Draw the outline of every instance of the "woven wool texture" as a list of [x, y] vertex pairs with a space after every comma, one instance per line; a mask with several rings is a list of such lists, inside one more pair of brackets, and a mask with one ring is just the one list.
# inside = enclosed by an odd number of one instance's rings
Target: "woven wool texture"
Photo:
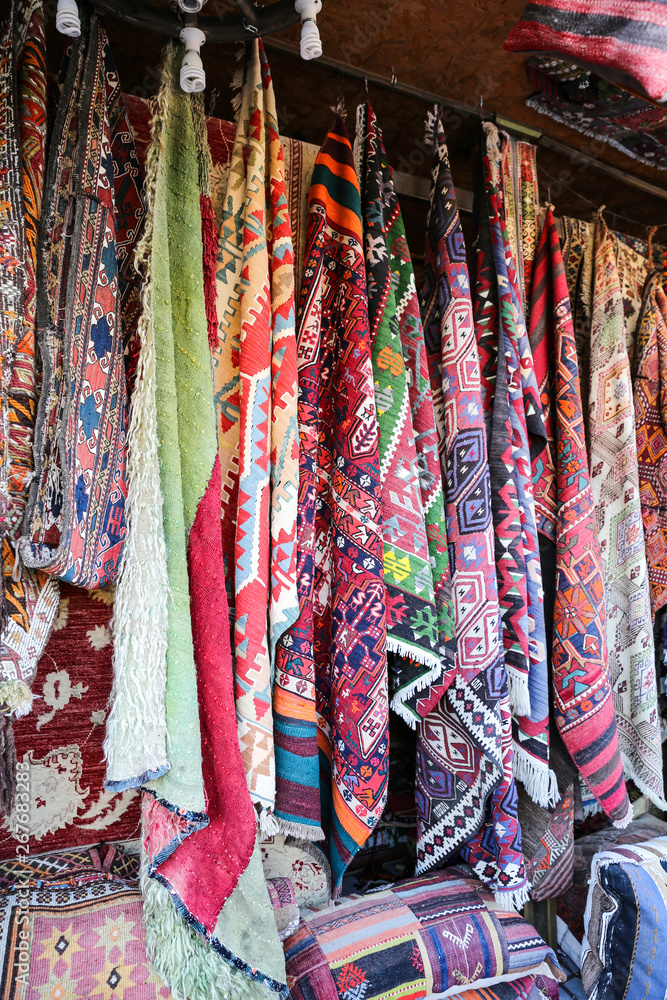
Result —
[[[424, 456], [430, 443], [432, 459], [437, 455], [435, 419], [428, 380], [418, 381], [417, 371], [405, 365], [403, 345], [415, 340], [411, 363], [426, 362], [425, 349], [404, 230], [379, 126], [370, 104], [359, 108], [357, 119], [357, 140], [362, 152], [362, 206], [375, 396], [380, 432], [379, 449], [383, 504], [384, 577], [387, 590], [387, 650], [399, 655], [401, 664], [392, 674], [398, 679], [391, 706], [413, 726], [438, 701], [453, 677], [454, 629], [442, 489], [436, 486], [440, 477], [438, 468], [432, 475]], [[427, 440], [421, 438], [413, 423], [413, 401], [417, 396], [419, 415], [425, 417]], [[402, 289], [397, 286], [401, 255], [410, 271]], [[419, 400], [420, 389], [428, 394], [426, 400]]]
[[506, 673], [502, 657], [491, 510], [491, 495], [479, 364], [465, 251], [442, 124], [434, 123], [434, 153], [421, 305], [444, 481], [448, 541], [452, 552], [454, 607], [456, 630], [457, 673], [446, 694], [424, 719], [418, 733], [416, 794], [418, 817], [417, 872], [423, 872], [452, 858], [466, 842], [469, 864], [501, 896], [519, 904], [527, 898], [528, 888], [524, 871], [512, 773], [511, 727]]
[[667, 603], [667, 491], [664, 478], [667, 461], [667, 340], [667, 298], [661, 286], [659, 274], [650, 277], [645, 290], [635, 350], [633, 370], [633, 384], [638, 464], [641, 504], [653, 615]]
[[505, 43], [505, 48], [511, 51], [546, 52], [563, 56], [592, 67], [608, 79], [628, 89], [644, 93], [654, 100], [661, 101], [667, 97], [667, 29], [662, 2], [619, 0], [611, 8], [605, 0], [538, 0], [527, 5], [519, 22], [515, 25]]
[[365, 270], [363, 254], [360, 194], [350, 142], [340, 117], [327, 137], [316, 162], [310, 194], [310, 214], [305, 267], [301, 290], [299, 343], [309, 347], [311, 363], [319, 368], [319, 393], [308, 396], [317, 407], [318, 446], [314, 539], [313, 628], [322, 818], [328, 841], [334, 891], [338, 891], [347, 865], [375, 827], [386, 802], [388, 767], [388, 703], [380, 473]]
[[38, 259], [37, 327], [44, 377], [35, 433], [36, 467], [19, 547], [22, 561], [30, 568], [38, 568], [76, 585], [92, 588], [107, 586], [116, 576], [125, 536], [125, 456], [127, 421], [127, 401], [120, 317], [115, 199], [111, 156], [112, 130], [108, 104], [118, 86], [108, 40], [96, 14], [84, 19], [82, 35], [73, 44], [53, 132], [46, 178]]
[[539, 456], [546, 440], [538, 390], [520, 302], [520, 296], [510, 244], [504, 222], [506, 213], [501, 186], [502, 153], [499, 132], [486, 123], [478, 184], [475, 245], [476, 268], [473, 299], [477, 338], [484, 376], [483, 391], [488, 433], [496, 560], [503, 641], [513, 715], [514, 745], [514, 772], [538, 804], [555, 804], [555, 777], [549, 768], [548, 747], [549, 695], [541, 564], [537, 534], [538, 516], [531, 474], [531, 455]]
[[[29, 854], [106, 841], [130, 841], [140, 836], [138, 794], [131, 790], [116, 795], [104, 790], [103, 744], [111, 684], [113, 592], [106, 590], [89, 592], [63, 584], [58, 613], [32, 685], [34, 699], [32, 712], [14, 722], [17, 761], [29, 764], [30, 816]], [[10, 816], [0, 834], [0, 858], [11, 858], [17, 856], [18, 836], [17, 816]]]
[[223, 539], [234, 624], [236, 698], [239, 738], [251, 796], [259, 808], [263, 832], [274, 833], [275, 769], [271, 687], [276, 641], [297, 618], [296, 563], [297, 497], [298, 484], [297, 365], [294, 320], [293, 251], [272, 81], [261, 41], [250, 44], [245, 62], [236, 135], [221, 226], [218, 256], [218, 314], [220, 318], [219, 340], [213, 354], [216, 412], [223, 487], [222, 507]]
[[[597, 217], [594, 244], [594, 267], [590, 345], [590, 385], [588, 414], [590, 471], [605, 589], [606, 620], [609, 669], [621, 752], [626, 773], [656, 804], [664, 802], [661, 743], [656, 702], [655, 668], [648, 574], [642, 519], [631, 376], [624, 329], [623, 305], [612, 236], [602, 217]], [[626, 811], [622, 787], [606, 800], [608, 815], [621, 822]]]
[[593, 784], [596, 795], [612, 819], [623, 821], [628, 811], [607, 662], [607, 643], [602, 565], [595, 529], [595, 510], [585, 453], [584, 419], [580, 401], [578, 364], [566, 277], [552, 210], [548, 209], [536, 256], [531, 315], [531, 346], [545, 411], [548, 442], [547, 450], [533, 466], [543, 514], [542, 530], [556, 547], [552, 649], [553, 691], [556, 724], [578, 770]]

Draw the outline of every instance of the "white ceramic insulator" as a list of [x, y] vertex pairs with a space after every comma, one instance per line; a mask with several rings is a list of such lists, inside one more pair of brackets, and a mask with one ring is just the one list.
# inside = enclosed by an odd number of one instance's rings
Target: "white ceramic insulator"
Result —
[[206, 38], [204, 32], [195, 27], [186, 27], [180, 31], [180, 38], [186, 48], [180, 71], [180, 84], [183, 91], [187, 93], [196, 93], [204, 91], [206, 86], [206, 77], [199, 51]]
[[316, 22], [317, 15], [322, 9], [322, 0], [295, 0], [295, 9], [301, 18], [302, 26], [300, 44], [300, 54], [305, 61], [320, 57], [322, 53], [322, 45], [318, 28]]
[[81, 23], [77, 4], [75, 0], [58, 0], [56, 15], [56, 27], [59, 32], [65, 35], [75, 38], [81, 36]]

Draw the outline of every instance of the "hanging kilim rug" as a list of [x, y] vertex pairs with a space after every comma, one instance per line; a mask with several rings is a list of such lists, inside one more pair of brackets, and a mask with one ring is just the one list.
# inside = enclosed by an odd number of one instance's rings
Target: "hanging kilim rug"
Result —
[[360, 192], [350, 143], [343, 121], [338, 117], [317, 158], [310, 194], [310, 216], [300, 308], [300, 344], [306, 334], [311, 345], [319, 344], [320, 389], [317, 416], [318, 438], [313, 600], [315, 666], [322, 818], [327, 837], [335, 892], [339, 891], [345, 869], [376, 825], [386, 802], [388, 771], [388, 711], [385, 600], [382, 554], [382, 517], [377, 415], [375, 409], [365, 267], [363, 254]]
[[500, 642], [500, 622], [495, 571], [490, 485], [479, 368], [465, 251], [444, 134], [439, 119], [434, 124], [434, 155], [421, 305], [431, 381], [438, 418], [439, 446], [444, 478], [447, 527], [452, 563], [457, 659], [457, 675], [447, 692], [422, 722], [418, 732], [416, 799], [418, 812], [417, 872], [442, 865], [460, 850], [482, 880], [489, 883], [506, 905], [523, 905], [529, 889], [524, 870], [512, 772], [512, 752], [507, 681]]
[[555, 58], [538, 56], [530, 58], [527, 65], [530, 86], [540, 91], [526, 100], [528, 106], [580, 132], [609, 144], [629, 156], [657, 169], [667, 169], [667, 109], [659, 107], [606, 81], [590, 71]]
[[[623, 304], [616, 263], [613, 237], [601, 216], [597, 217], [595, 230], [590, 363], [589, 429], [591, 486], [596, 510], [596, 528], [601, 551], [605, 596], [609, 666], [621, 753], [626, 775], [660, 808], [664, 808], [662, 753], [659, 721], [656, 706], [657, 696], [649, 586], [641, 508], [631, 377], [624, 328]], [[621, 823], [626, 817], [621, 813], [614, 817]]]
[[222, 503], [223, 542], [234, 622], [236, 706], [240, 744], [251, 796], [259, 810], [262, 833], [277, 832], [272, 815], [275, 802], [275, 773], [272, 707], [272, 670], [277, 640], [297, 618], [296, 549], [298, 471], [297, 392], [297, 365], [294, 314], [293, 250], [272, 80], [261, 40], [249, 44], [244, 68], [237, 127], [220, 233], [218, 260], [218, 291], [219, 339], [213, 354], [216, 413], [223, 486]]
[[557, 793], [555, 777], [549, 767], [548, 746], [549, 690], [541, 567], [537, 534], [537, 518], [531, 472], [531, 453], [539, 454], [546, 443], [541, 404], [521, 307], [515, 268], [505, 225], [501, 185], [501, 146], [498, 130], [485, 122], [476, 204], [474, 315], [480, 355], [485, 358], [485, 388], [496, 559], [504, 645], [514, 723], [514, 772], [537, 803], [546, 807], [555, 804]]
[[36, 475], [31, 487], [19, 553], [25, 564], [89, 589], [107, 586], [117, 575], [125, 534], [125, 440], [127, 425], [127, 402], [119, 305], [114, 192], [107, 101], [118, 79], [109, 73], [109, 43], [96, 14], [83, 15], [82, 34], [72, 46], [53, 133], [46, 179], [38, 258], [37, 325], [44, 377], [35, 433]]
[[[219, 517], [221, 487], [204, 292], [198, 154], [191, 102], [177, 83], [183, 48], [167, 45], [148, 161], [149, 214], [152, 228], [146, 272], [152, 306], [156, 364], [155, 398], [169, 586], [166, 709], [170, 771], [151, 783], [143, 804], [147, 941], [159, 972], [174, 989], [192, 998], [201, 994], [215, 965], [213, 951], [234, 968], [284, 994], [284, 962], [266, 886], [255, 874], [262, 864], [256, 844], [256, 820], [247, 787], [238, 743], [233, 694], [233, 675]], [[239, 934], [248, 913], [239, 914], [239, 906], [252, 909], [254, 935]]]
[[[387, 591], [387, 650], [400, 656], [400, 680], [393, 693], [392, 706], [413, 728], [442, 695], [453, 677], [453, 626], [443, 498], [439, 469], [435, 480], [424, 458], [423, 446], [430, 444], [433, 458], [437, 458], [437, 440], [430, 391], [423, 402], [431, 404], [430, 441], [420, 440], [413, 423], [411, 385], [418, 394], [414, 372], [405, 365], [403, 341], [421, 340], [421, 357], [426, 365], [421, 322], [407, 310], [416, 294], [413, 280], [404, 285], [404, 298], [398, 298], [395, 257], [407, 250], [399, 205], [393, 187], [393, 172], [388, 163], [376, 117], [370, 104], [359, 107], [357, 115], [357, 143], [361, 156], [362, 206], [375, 396], [380, 435], [379, 448], [383, 511], [384, 574]], [[421, 714], [412, 706], [418, 699], [422, 707]]]
[[646, 285], [634, 356], [633, 381], [637, 450], [641, 504], [653, 615], [667, 604], [667, 482], [664, 477], [667, 466], [667, 413], [665, 409], [667, 382], [667, 299], [661, 285], [661, 274], [653, 274]]
[[531, 277], [539, 230], [539, 194], [536, 155], [537, 149], [535, 145], [517, 139], [505, 132], [500, 132], [501, 156], [501, 181], [507, 236], [512, 255], [526, 327], [529, 321]]
[[565, 271], [553, 214], [549, 207], [541, 234], [534, 270], [530, 337], [536, 371], [545, 407], [548, 449], [533, 469], [541, 502], [549, 513], [543, 522], [549, 526], [549, 536], [556, 545], [556, 574], [552, 650], [553, 694], [556, 725], [580, 773], [586, 778], [611, 819], [624, 822], [629, 806], [624, 784], [607, 659], [607, 639], [605, 631], [604, 587], [600, 554], [595, 528], [595, 511], [587, 466], [576, 349]]
[[35, 328], [37, 242], [42, 200], [46, 130], [46, 83], [44, 17], [41, 0], [20, 0], [14, 3], [17, 61], [18, 128], [20, 145], [25, 247], [25, 295], [23, 304], [22, 327], [15, 350], [9, 393], [9, 470], [9, 507], [6, 513], [6, 525], [8, 532], [15, 536], [20, 530], [34, 465], [33, 445], [36, 404]]

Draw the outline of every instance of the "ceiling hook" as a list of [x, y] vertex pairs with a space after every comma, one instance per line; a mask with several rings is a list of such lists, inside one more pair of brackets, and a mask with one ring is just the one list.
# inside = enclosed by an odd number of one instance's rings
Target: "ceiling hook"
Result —
[[398, 79], [396, 75], [394, 66], [392, 66], [391, 69], [391, 78], [390, 80], [391, 86], [395, 87], [398, 83]]
[[259, 28], [255, 25], [250, 23], [246, 17], [243, 14], [241, 17], [242, 24], [245, 30], [249, 33], [253, 35], [259, 35], [260, 33]]
[[365, 91], [367, 99], [369, 99], [369, 92], [368, 79], [365, 75], [364, 80]]

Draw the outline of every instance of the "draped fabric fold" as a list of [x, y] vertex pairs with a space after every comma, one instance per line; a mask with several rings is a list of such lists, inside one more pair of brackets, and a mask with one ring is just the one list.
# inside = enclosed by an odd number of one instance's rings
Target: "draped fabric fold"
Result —
[[529, 889], [524, 869], [512, 771], [512, 751], [508, 688], [501, 644], [498, 593], [495, 571], [491, 495], [479, 361], [465, 251], [443, 129], [438, 119], [434, 125], [434, 153], [421, 307], [435, 408], [444, 483], [448, 543], [451, 555], [456, 633], [456, 674], [448, 691], [425, 718], [418, 731], [417, 768], [417, 798], [418, 820], [417, 872], [424, 872], [461, 852], [482, 880], [489, 883], [505, 906], [524, 905]]
[[[157, 969], [171, 985], [189, 996], [200, 996], [222, 963], [285, 996], [284, 962], [256, 847], [256, 822], [239, 748], [234, 708], [232, 657], [219, 517], [221, 487], [202, 266], [201, 215], [197, 149], [190, 98], [179, 88], [178, 75], [182, 49], [167, 45], [148, 161], [147, 187], [152, 230], [145, 261], [146, 280], [151, 286], [143, 301], [151, 306], [155, 359], [155, 410], [164, 535], [169, 583], [166, 686], [167, 747], [170, 771], [151, 782], [143, 803], [144, 890], [148, 943]], [[241, 934], [239, 928], [252, 926], [252, 933]]]
[[544, 448], [545, 433], [537, 384], [521, 306], [519, 288], [506, 226], [501, 184], [502, 151], [499, 133], [490, 123], [485, 123], [480, 175], [476, 195], [475, 277], [473, 298], [477, 339], [485, 374], [484, 399], [487, 421], [496, 560], [504, 647], [513, 715], [514, 749], [514, 773], [537, 803], [547, 807], [557, 800], [556, 778], [549, 767], [549, 689], [541, 566], [537, 533], [538, 520], [531, 473], [531, 457], [537, 458]]
[[501, 164], [500, 177], [508, 241], [510, 246], [526, 327], [529, 321], [530, 297], [532, 271], [539, 233], [539, 193], [536, 156], [537, 150], [535, 145], [517, 139], [502, 130], [499, 134], [501, 150]]
[[38, 252], [37, 328], [44, 373], [35, 434], [35, 478], [31, 485], [19, 553], [24, 564], [90, 590], [106, 586], [115, 580], [125, 537], [125, 464], [127, 405], [120, 312], [111, 126], [108, 106], [118, 82], [108, 40], [96, 13], [83, 16], [82, 35], [72, 44], [49, 153]]
[[[605, 593], [607, 641], [610, 674], [620, 747], [626, 775], [660, 808], [664, 808], [661, 737], [657, 709], [657, 696], [649, 586], [643, 530], [631, 374], [625, 335], [623, 304], [612, 235], [599, 214], [595, 225], [590, 346], [590, 384], [588, 417], [591, 485], [596, 511], [596, 524], [601, 553]], [[626, 821], [624, 793], [620, 790], [601, 804], [617, 823]]]
[[[375, 395], [380, 434], [379, 450], [383, 505], [384, 574], [387, 593], [387, 650], [395, 654], [393, 707], [413, 728], [439, 700], [454, 676], [454, 629], [441, 476], [437, 461], [437, 436], [418, 303], [401, 214], [382, 138], [372, 107], [360, 105], [357, 116], [357, 140], [361, 154], [362, 205]], [[398, 282], [403, 267], [406, 272], [401, 287]]]
[[548, 208], [535, 261], [532, 297], [530, 341], [544, 408], [548, 442], [546, 452], [533, 467], [537, 491], [546, 512], [544, 522], [554, 528], [548, 536], [555, 545], [555, 595], [552, 642], [553, 699], [556, 725], [573, 761], [612, 820], [623, 825], [631, 812], [625, 788], [609, 673], [602, 564], [595, 526], [595, 509], [588, 468], [575, 337], [565, 269], [552, 208]]
[[309, 224], [301, 292], [299, 346], [310, 351], [312, 381], [319, 379], [319, 394], [314, 386], [306, 400], [319, 408], [310, 417], [316, 421], [318, 439], [316, 471], [313, 555], [313, 628], [322, 821], [327, 835], [334, 890], [339, 893], [344, 870], [376, 825], [386, 802], [389, 754], [385, 603], [382, 551], [382, 516], [377, 417], [375, 407], [359, 187], [350, 142], [340, 117], [327, 136], [316, 161], [309, 198]]
[[667, 455], [667, 297], [662, 289], [660, 273], [653, 273], [646, 284], [637, 332], [633, 369], [633, 384], [639, 479], [641, 504], [653, 617], [667, 604]]
[[223, 488], [222, 501], [223, 545], [234, 625], [235, 687], [239, 738], [251, 796], [259, 811], [262, 833], [276, 833], [275, 804], [275, 767], [272, 698], [273, 669], [278, 638], [296, 621], [299, 609], [296, 578], [297, 498], [298, 488], [297, 365], [294, 313], [293, 251], [280, 140], [271, 75], [261, 41], [249, 43], [239, 99], [238, 122], [221, 225], [218, 256], [218, 341], [213, 354], [216, 413]]

